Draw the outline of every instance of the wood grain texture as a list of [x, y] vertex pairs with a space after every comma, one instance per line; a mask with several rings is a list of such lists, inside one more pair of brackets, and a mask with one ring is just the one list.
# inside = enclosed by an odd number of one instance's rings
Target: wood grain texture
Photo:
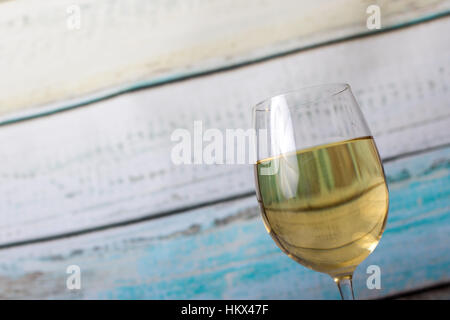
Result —
[[[75, 237], [0, 250], [0, 298], [53, 298], [76, 299], [80, 298], [157, 299], [203, 299], [207, 298], [228, 299], [308, 299], [315, 298], [338, 299], [338, 292], [331, 278], [300, 266], [281, 252], [267, 234], [260, 219], [255, 196], [189, 211], [183, 214]], [[357, 297], [361, 299], [384, 297], [450, 281], [450, 147], [387, 162], [385, 166], [390, 192], [390, 211], [386, 230], [377, 249], [356, 270], [354, 282]], [[79, 292], [66, 290], [66, 268], [73, 264], [80, 266], [82, 274], [82, 288]], [[381, 268], [381, 290], [368, 290], [366, 268], [374, 263]]]
[[[58, 0], [32, 1], [18, 0], [0, 3], [0, 69], [5, 76], [0, 78], [0, 114], [10, 114], [20, 110], [43, 106], [52, 109], [64, 107], [88, 99], [94, 99], [144, 83], [153, 84], [192, 74], [229, 66], [362, 33], [371, 32], [366, 28], [367, 6], [374, 4], [380, 5], [382, 16], [382, 27], [386, 29], [450, 11], [450, 2], [442, 0], [404, 0], [400, 1], [378, 0], [349, 0], [329, 1], [286, 0], [281, 3], [276, 0], [217, 0], [213, 1], [197, 0], [158, 1], [136, 0], [97, 0]], [[78, 16], [80, 20], [80, 29], [70, 29]]]
[[450, 19], [442, 19], [410, 28], [311, 50], [258, 64], [147, 90], [131, 93], [75, 110], [0, 128], [0, 156], [2, 162], [0, 176], [0, 245], [101, 226], [246, 194], [253, 191], [253, 173], [249, 165], [173, 165], [169, 154], [175, 143], [170, 141], [170, 136], [175, 128], [192, 129], [194, 120], [202, 120], [205, 129], [247, 128], [251, 126], [251, 106], [260, 100], [275, 93], [316, 83], [345, 81], [350, 83], [374, 134], [383, 159], [449, 143], [448, 128], [450, 124], [450, 58], [450, 42], [441, 40], [442, 31], [450, 29]]

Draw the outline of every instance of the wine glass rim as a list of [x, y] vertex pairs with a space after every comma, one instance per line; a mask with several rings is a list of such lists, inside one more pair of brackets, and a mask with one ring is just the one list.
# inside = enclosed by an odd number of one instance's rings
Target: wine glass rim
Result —
[[262, 107], [264, 105], [268, 102], [275, 98], [299, 94], [302, 92], [309, 91], [313, 89], [324, 88], [337, 88], [328, 94], [320, 98], [311, 100], [306, 100], [295, 106], [303, 105], [307, 105], [328, 99], [345, 91], [350, 89], [350, 85], [346, 83], [325, 83], [327, 84], [322, 84], [309, 86], [280, 93], [269, 97], [259, 102], [253, 107], [254, 111], [268, 111], [272, 108], [266, 106]]

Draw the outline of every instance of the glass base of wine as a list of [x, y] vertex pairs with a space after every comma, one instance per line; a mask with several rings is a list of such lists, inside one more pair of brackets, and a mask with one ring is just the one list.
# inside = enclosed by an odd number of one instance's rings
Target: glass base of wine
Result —
[[[265, 227], [277, 245], [291, 258], [310, 269], [328, 274], [336, 281], [343, 298], [353, 298], [351, 278], [355, 269], [375, 248], [380, 240], [386, 223], [388, 208], [388, 192], [383, 169], [375, 143], [348, 85], [327, 85], [303, 90], [272, 98], [255, 107], [255, 124], [260, 140], [258, 144], [258, 160], [255, 166], [255, 172], [257, 195]], [[306, 93], [311, 101], [304, 101]], [[261, 146], [265, 143], [265, 151], [261, 152]]]

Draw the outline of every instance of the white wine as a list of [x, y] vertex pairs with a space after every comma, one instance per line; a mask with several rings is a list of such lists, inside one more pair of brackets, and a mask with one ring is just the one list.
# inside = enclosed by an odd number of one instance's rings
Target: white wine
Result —
[[255, 167], [257, 195], [266, 229], [281, 249], [290, 257], [305, 266], [317, 271], [326, 273], [335, 278], [351, 275], [356, 267], [374, 250], [382, 235], [387, 217], [388, 207], [388, 193], [383, 168], [374, 142], [372, 137], [362, 137], [284, 154], [276, 157], [258, 161]]

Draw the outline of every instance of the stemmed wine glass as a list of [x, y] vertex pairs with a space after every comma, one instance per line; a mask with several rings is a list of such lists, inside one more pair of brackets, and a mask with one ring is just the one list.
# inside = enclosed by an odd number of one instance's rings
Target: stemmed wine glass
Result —
[[343, 299], [353, 299], [352, 276], [355, 269], [376, 247], [382, 235], [387, 218], [389, 197], [383, 168], [374, 139], [348, 84], [327, 84], [294, 91], [272, 97], [257, 104], [253, 110], [253, 118], [257, 136], [255, 174], [257, 197], [266, 229], [280, 249], [291, 258], [310, 269], [328, 274], [335, 280]]

